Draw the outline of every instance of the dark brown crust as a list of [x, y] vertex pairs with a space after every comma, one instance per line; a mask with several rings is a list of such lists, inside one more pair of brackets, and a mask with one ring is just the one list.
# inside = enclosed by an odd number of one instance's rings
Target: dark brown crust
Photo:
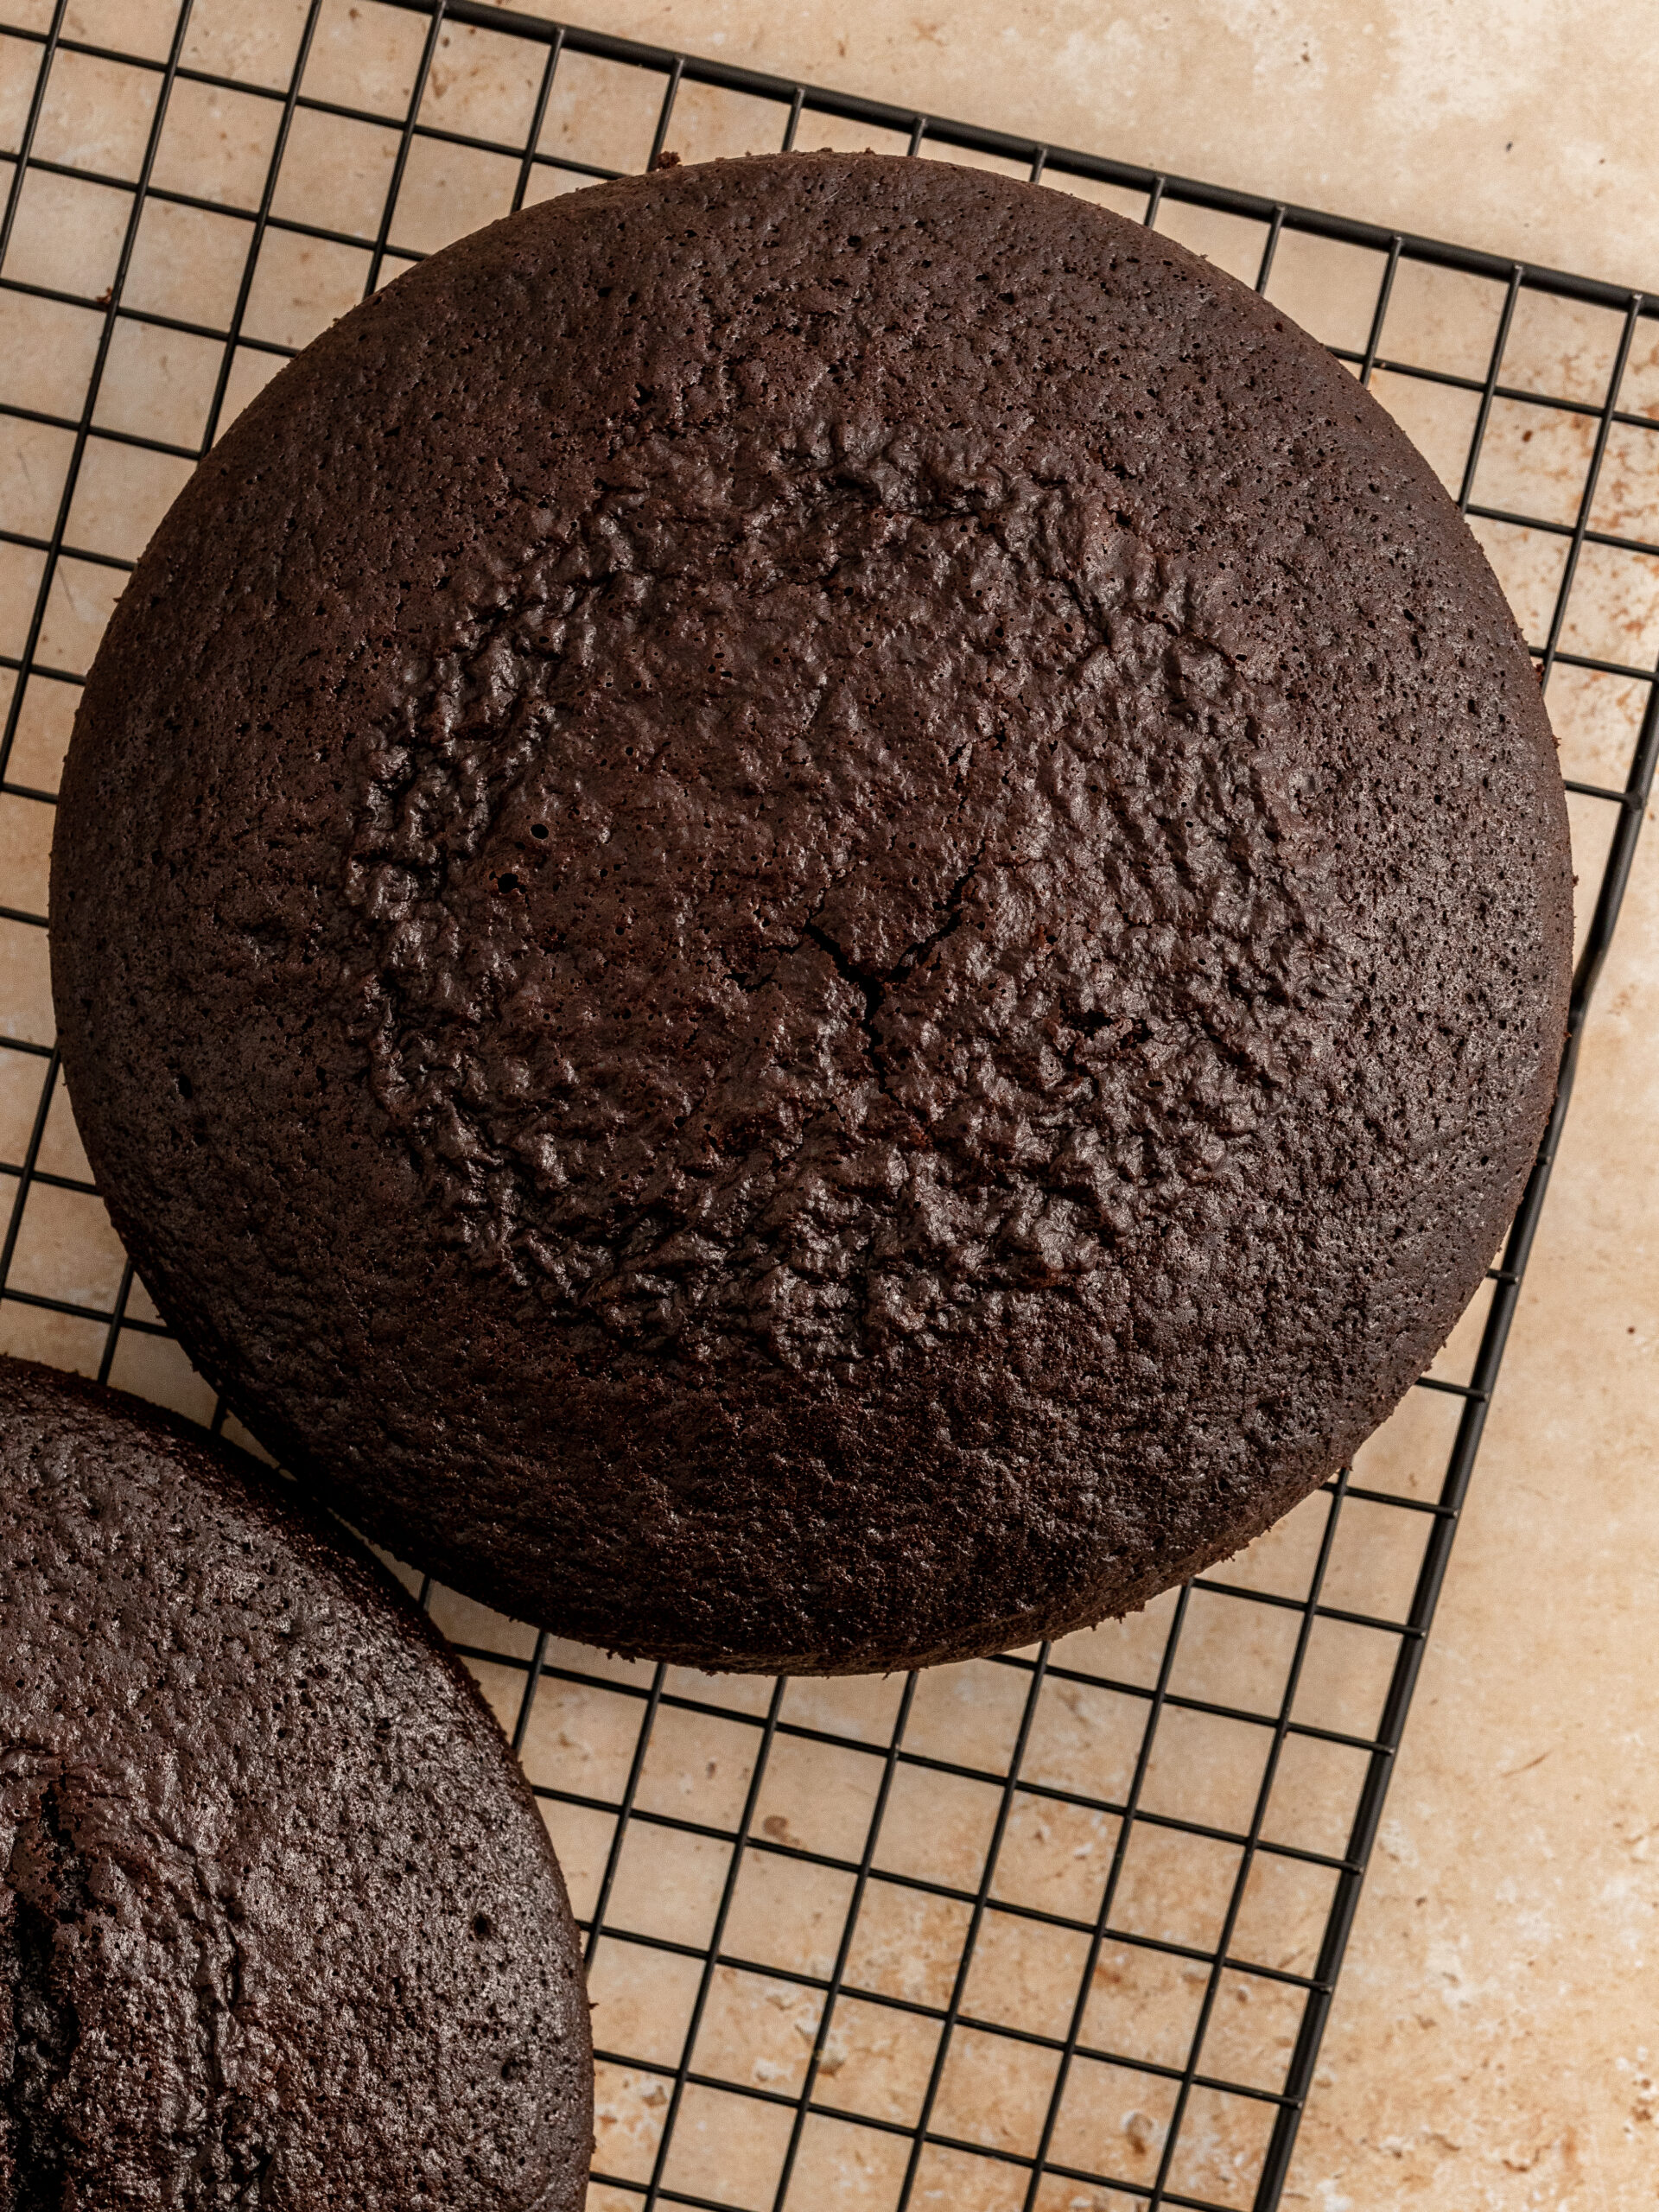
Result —
[[0, 1360], [0, 2205], [259, 2207], [296, 2212], [336, 2203], [398, 2212], [423, 2201], [492, 2212], [574, 2212], [583, 2200], [592, 2124], [591, 2049], [578, 1939], [557, 1866], [533, 1798], [469, 1677], [391, 1577], [314, 1507], [249, 1458], [140, 1402], [30, 1363]]
[[1427, 467], [1353, 378], [1251, 295], [1175, 246], [1066, 196], [943, 165], [826, 155], [685, 168], [549, 203], [429, 261], [325, 335], [248, 410], [162, 524], [110, 626], [71, 747], [53, 884], [54, 982], [70, 1090], [101, 1185], [160, 1306], [257, 1433], [375, 1536], [503, 1609], [625, 1651], [735, 1668], [874, 1669], [981, 1651], [1124, 1610], [1249, 1538], [1328, 1474], [1399, 1399], [1472, 1294], [1518, 1195], [1551, 1102], [1566, 1014], [1572, 897], [1562, 786], [1530, 665], [1490, 570]]

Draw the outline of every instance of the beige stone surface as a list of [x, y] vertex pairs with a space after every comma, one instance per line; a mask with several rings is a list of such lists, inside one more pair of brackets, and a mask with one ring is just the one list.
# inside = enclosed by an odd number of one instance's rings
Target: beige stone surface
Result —
[[[1624, 2212], [1659, 2196], [1658, 1675], [1659, 1425], [1651, 1380], [1659, 1322], [1659, 841], [1649, 840], [1586, 1041], [1574, 1109], [1287, 2193], [1316, 2212]], [[1640, 100], [1659, 50], [1654, 10], [1527, 0], [1179, 0], [1136, 11], [1088, 3], [589, 0], [588, 24], [1541, 261], [1659, 286], [1659, 153]], [[834, 1966], [902, 1694], [899, 1683], [791, 1684], [763, 1777], [753, 1771], [768, 1685], [670, 1675], [594, 1962], [601, 2166], [638, 2182], [648, 2176], [700, 1983], [698, 1962], [624, 1937], [702, 1946], [721, 1910], [728, 1956], [704, 1990], [694, 2070], [779, 2101], [687, 2088], [665, 2178], [689, 2193], [766, 2206], [821, 2019], [810, 1986]], [[988, 1663], [925, 1677], [907, 1715], [906, 1750], [968, 1770], [899, 1764], [887, 1803], [814, 2097], [848, 2116], [806, 2123], [788, 2202], [798, 2212], [892, 2206], [925, 2095], [969, 1916], [1033, 1676]], [[1090, 1800], [1122, 1801], [1175, 1600], [1064, 1646], [1033, 1707], [980, 1941], [931, 2114], [935, 2128], [988, 2152], [1032, 2153], [1054, 2092], [1053, 2052], [989, 2031], [1065, 2036], [1119, 1823]], [[1084, 2043], [1119, 2058], [1180, 2066], [1208, 1980], [1204, 1963], [1240, 1874], [1233, 1846], [1137, 1823], [1081, 2018]], [[274, 213], [351, 235], [268, 234], [218, 405], [227, 421], [277, 364], [362, 291], [397, 143], [390, 129], [300, 114]], [[251, 91], [181, 85], [157, 147], [156, 181], [207, 205], [151, 204], [133, 244], [125, 302], [224, 330], [235, 303], [278, 113]], [[650, 1671], [555, 1645], [523, 1741], [582, 1913], [601, 1891]], [[177, 458], [94, 435], [79, 472], [39, 645], [48, 665], [84, 668], [121, 579], [92, 556], [132, 557], [184, 474]], [[45, 1122], [10, 1281], [30, 1297], [107, 1311], [123, 1264], [60, 1096]], [[216, 340], [118, 321], [92, 417], [95, 429], [194, 447], [214, 410], [224, 349]], [[1166, 1711], [1144, 1783], [1147, 1811], [1234, 1833], [1249, 1825], [1270, 1730], [1178, 1706]], [[1102, 2057], [1077, 2063], [1058, 2106], [1052, 2158], [1145, 2187], [1159, 2166], [1171, 2085]], [[127, 202], [112, 185], [31, 176], [4, 273], [94, 302], [117, 272]], [[1271, 1719], [1298, 1617], [1200, 1592], [1191, 1600], [1172, 1691]], [[143, 158], [156, 79], [92, 57], [64, 57], [49, 87], [37, 150], [67, 167], [131, 178]], [[1591, 417], [1499, 402], [1474, 493], [1478, 504], [1570, 524], [1595, 434]], [[407, 102], [422, 26], [369, 1], [327, 0], [304, 89], [392, 119]], [[0, 397], [48, 416], [77, 416], [103, 324], [94, 309], [0, 295]], [[522, 45], [453, 29], [438, 52], [422, 120], [516, 147], [530, 127], [538, 59]], [[391, 227], [388, 270], [501, 211], [519, 173], [515, 156], [417, 141]], [[659, 87], [572, 57], [556, 79], [541, 149], [607, 167], [638, 167], [650, 143]], [[1483, 376], [1502, 300], [1495, 287], [1402, 268], [1383, 345], [1394, 360]], [[1561, 643], [1567, 651], [1638, 669], [1659, 654], [1659, 561], [1589, 545]], [[1503, 365], [1509, 385], [1600, 404], [1618, 342], [1618, 317], [1523, 298]], [[1243, 1889], [1233, 1955], [1283, 1974], [1309, 1971], [1331, 1893], [1328, 1871], [1268, 1852]], [[1205, 2070], [1249, 2086], [1276, 2087], [1297, 2025], [1294, 1986], [1232, 1970], [1217, 1980]], [[1408, 1605], [1425, 1523], [1398, 1509], [1350, 1505], [1330, 1561], [1328, 1603], [1390, 1618]], [[1647, 688], [1631, 677], [1560, 667], [1548, 691], [1569, 776], [1619, 783]], [[1376, 1725], [1395, 1640], [1325, 1620], [1312, 1637], [1294, 1718], [1357, 1735]], [[1263, 1826], [1268, 1842], [1339, 1853], [1353, 1800], [1355, 1754], [1305, 1735], [1288, 1740]], [[251, 88], [285, 84], [302, 8], [296, 0], [199, 0], [186, 59]], [[1331, 343], [1363, 346], [1378, 271], [1366, 257], [1287, 238], [1273, 296]], [[1170, 2186], [1222, 2203], [1248, 2203], [1266, 2107], [1198, 2091]], [[0, 417], [0, 528], [48, 538], [61, 503], [72, 429]], [[1362, 1455], [1357, 1480], [1410, 1498], [1433, 1495], [1456, 1402], [1418, 1393]], [[1659, 541], [1659, 433], [1613, 431], [1592, 519], [1597, 531]], [[112, 1379], [202, 1418], [213, 1402], [133, 1285]], [[1478, 530], [1529, 633], [1548, 628], [1565, 541], [1544, 529], [1485, 522]], [[440, 1592], [435, 1607], [512, 1728], [531, 1636]], [[1475, 405], [1469, 395], [1387, 373], [1376, 388], [1456, 488]], [[50, 1044], [43, 932], [0, 922], [0, 1037]], [[930, 2150], [912, 2201], [955, 2212], [1020, 2205], [1023, 2170], [961, 2151]], [[49, 808], [0, 793], [0, 906], [43, 912]], [[689, 157], [776, 143], [776, 111], [687, 90], [670, 139]], [[47, 1305], [5, 1301], [0, 1346], [95, 1370], [105, 1327]], [[1303, 1586], [1328, 1508], [1316, 1498], [1225, 1573], [1268, 1597]], [[11, 781], [49, 791], [67, 737], [71, 688], [37, 677], [23, 699]], [[161, 54], [175, 20], [171, 0], [72, 0], [68, 28], [91, 42]], [[0, 1049], [0, 1160], [16, 1162], [32, 1139], [44, 1063]], [[34, 616], [42, 555], [0, 543], [0, 652], [17, 653]], [[1239, 274], [1255, 273], [1259, 234], [1167, 205], [1164, 226]], [[33, 86], [30, 50], [0, 39], [0, 147], [13, 144]], [[1621, 403], [1659, 419], [1659, 343], [1639, 333]], [[1593, 898], [1611, 810], [1573, 803], [1583, 900]], [[1048, 2181], [1040, 2212], [1132, 2203], [1130, 2195]], [[1434, 1370], [1467, 1376], [1483, 1300]], [[731, 1884], [728, 1832], [748, 1805], [755, 1842]], [[802, 143], [863, 143], [868, 133], [808, 121]], [[596, 2187], [594, 2208], [637, 2205], [638, 2191]], [[44, 22], [45, 0], [10, 0], [12, 22]], [[531, 198], [569, 181], [538, 169]]]
[[584, 12], [586, 24], [1052, 142], [1637, 286], [1651, 285], [1659, 252], [1650, 137], [1632, 92], [1659, 66], [1659, 12], [1610, 0], [1172, 0], [1144, 8], [1083, 0], [940, 1], [855, 0], [835, 8], [811, 0], [613, 0]]

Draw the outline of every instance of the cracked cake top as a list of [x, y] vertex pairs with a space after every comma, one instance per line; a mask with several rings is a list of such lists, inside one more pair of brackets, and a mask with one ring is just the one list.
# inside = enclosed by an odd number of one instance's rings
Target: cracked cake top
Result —
[[1561, 781], [1529, 660], [1484, 561], [1429, 470], [1352, 378], [1268, 306], [1175, 245], [1061, 194], [931, 162], [797, 155], [679, 168], [550, 201], [439, 254], [338, 324], [267, 388], [203, 466], [161, 529], [113, 619], [74, 734], [53, 883], [54, 975], [71, 1092], [102, 1186], [161, 1307], [257, 1433], [378, 1538], [505, 1611], [626, 1650], [728, 1666], [875, 1667], [992, 1649], [1123, 1609], [1244, 1541], [1334, 1469], [1429, 1360], [1478, 1281], [1517, 1196], [1550, 1103], [1565, 1015], [1571, 895]]

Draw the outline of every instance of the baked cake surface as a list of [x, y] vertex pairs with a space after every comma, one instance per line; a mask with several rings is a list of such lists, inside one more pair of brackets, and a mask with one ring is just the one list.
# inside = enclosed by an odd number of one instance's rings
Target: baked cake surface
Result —
[[591, 2133], [591, 2046], [575, 1929], [542, 1821], [505, 1744], [470, 1681], [391, 1580], [275, 1476], [140, 1402], [22, 1362], [0, 1358], [0, 2204], [19, 2212], [161, 2207], [406, 2212], [417, 2203], [495, 2212], [570, 2212], [583, 2201]]
[[157, 1303], [257, 1434], [378, 1541], [503, 1610], [621, 1650], [719, 1666], [872, 1669], [999, 1649], [1125, 1610], [1249, 1540], [1340, 1464], [1426, 1365], [1479, 1282], [1520, 1192], [1552, 1098], [1568, 988], [1572, 890], [1562, 785], [1530, 663], [1486, 563], [1428, 467], [1351, 376], [1267, 305], [1177, 245], [1059, 193], [930, 162], [792, 155], [678, 169], [556, 199], [439, 253], [339, 323], [266, 388], [186, 487], [118, 606], [85, 697], [66, 774], [52, 887], [54, 981], [71, 1095], [102, 1188]]

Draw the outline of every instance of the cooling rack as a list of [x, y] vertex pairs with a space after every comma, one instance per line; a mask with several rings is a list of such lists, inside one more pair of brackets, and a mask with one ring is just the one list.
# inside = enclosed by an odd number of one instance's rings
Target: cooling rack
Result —
[[433, 248], [517, 206], [657, 161], [823, 143], [970, 162], [1096, 199], [1183, 238], [1310, 326], [1418, 438], [1481, 537], [1529, 635], [1564, 748], [1583, 901], [1570, 1031], [1557, 1106], [1515, 1224], [1471, 1314], [1397, 1416], [1341, 1476], [1247, 1554], [1122, 1624], [999, 1659], [892, 1681], [753, 1683], [607, 1660], [418, 1586], [501, 1715], [557, 1842], [584, 1929], [600, 2059], [594, 2210], [677, 2203], [715, 2212], [968, 2212], [1163, 2205], [1267, 2212], [1278, 2203], [1567, 1112], [1581, 1028], [1618, 918], [1659, 750], [1656, 674], [1629, 649], [1659, 602], [1659, 359], [1651, 296], [464, 0], [294, 0], [262, 8], [174, 0], [16, 1], [0, 31], [0, 127], [8, 172], [0, 228], [0, 868], [1, 1344], [108, 1378], [223, 1425], [114, 1242], [75, 1140], [50, 1033], [43, 907], [54, 785], [78, 688], [123, 575], [190, 467], [265, 378], [336, 314]]

